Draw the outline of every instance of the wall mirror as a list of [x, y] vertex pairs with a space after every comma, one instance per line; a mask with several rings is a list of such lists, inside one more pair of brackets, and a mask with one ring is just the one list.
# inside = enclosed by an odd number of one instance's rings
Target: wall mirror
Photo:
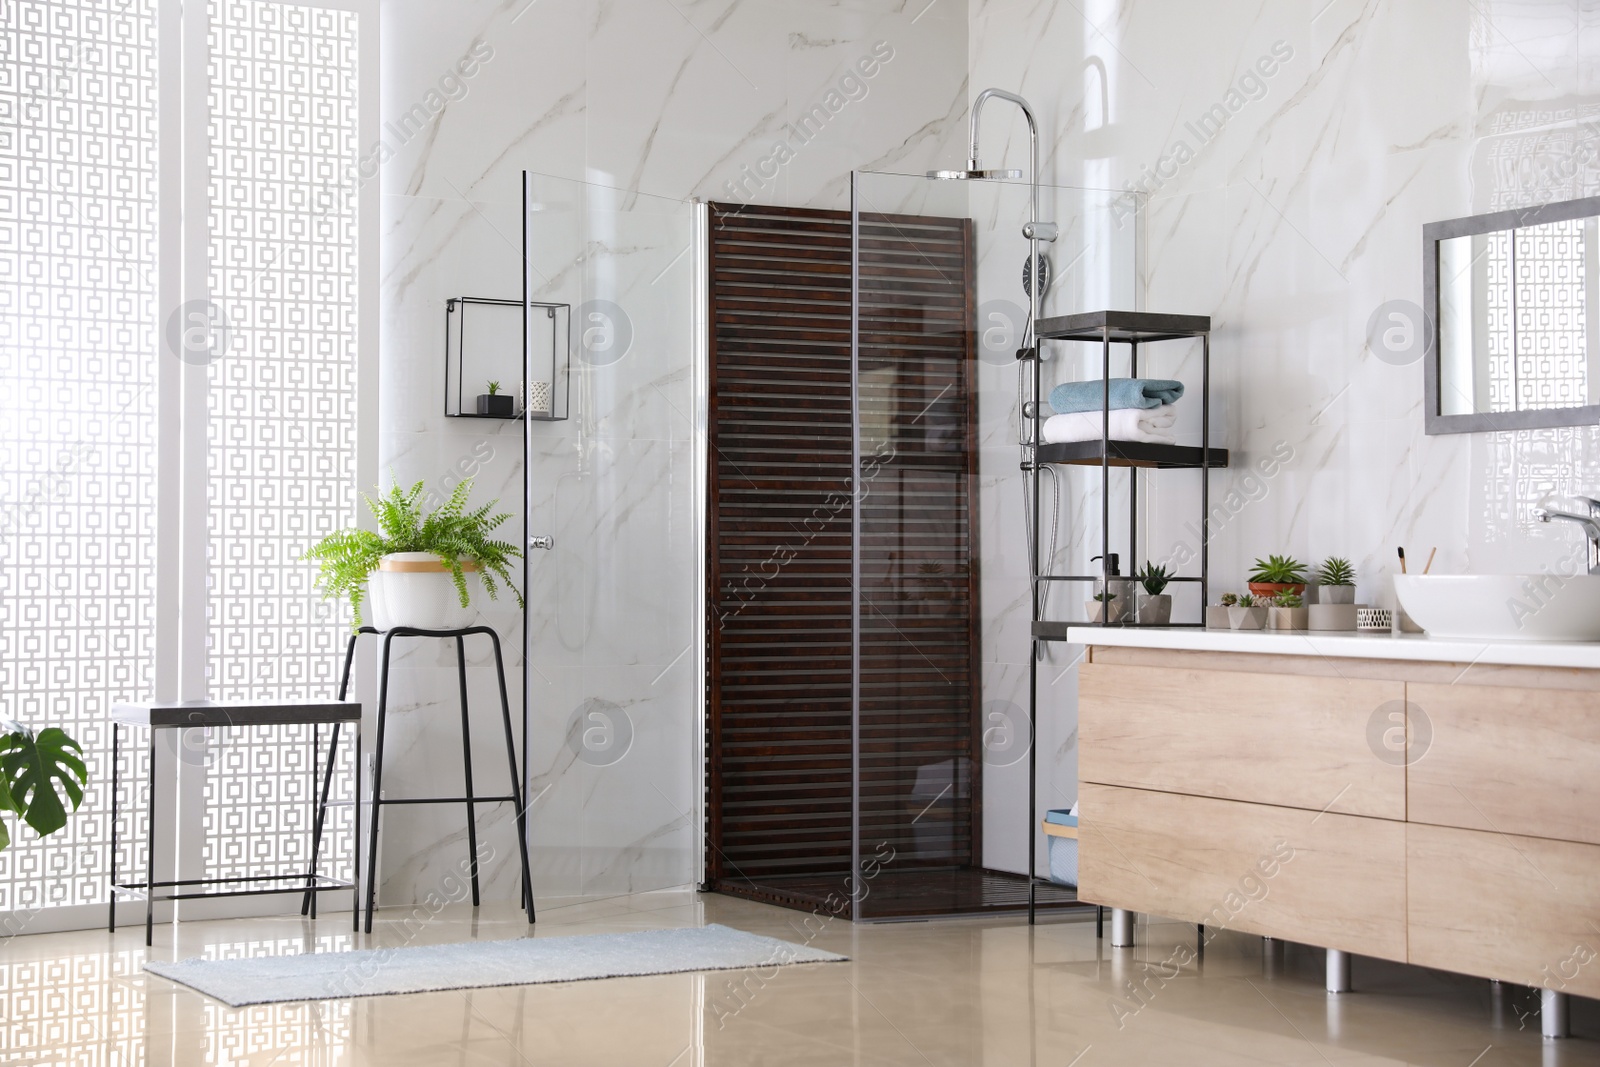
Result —
[[1600, 252], [1597, 248], [1600, 196], [1433, 223], [1424, 226], [1424, 307], [1435, 328], [1429, 331], [1425, 366], [1427, 434], [1438, 434], [1594, 424], [1600, 421]]

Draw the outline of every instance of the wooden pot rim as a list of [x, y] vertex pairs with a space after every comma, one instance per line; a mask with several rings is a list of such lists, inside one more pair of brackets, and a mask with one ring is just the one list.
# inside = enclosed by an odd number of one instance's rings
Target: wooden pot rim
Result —
[[[385, 557], [379, 561], [379, 571], [399, 573], [452, 573], [449, 565], [439, 559], [425, 560], [397, 560]], [[459, 562], [463, 572], [474, 572], [479, 569], [476, 561], [464, 559]]]

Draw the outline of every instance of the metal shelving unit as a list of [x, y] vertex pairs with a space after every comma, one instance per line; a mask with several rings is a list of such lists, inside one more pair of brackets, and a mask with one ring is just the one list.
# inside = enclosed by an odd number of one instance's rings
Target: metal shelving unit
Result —
[[[1110, 622], [1067, 623], [1042, 619], [1046, 582], [1094, 582], [1109, 579], [1111, 497], [1110, 469], [1129, 468], [1127, 559], [1131, 570], [1137, 563], [1139, 470], [1201, 470], [1199, 575], [1170, 579], [1176, 583], [1199, 583], [1200, 620], [1172, 625], [1203, 626], [1208, 587], [1209, 469], [1228, 466], [1228, 450], [1210, 448], [1210, 317], [1119, 311], [1097, 311], [1037, 320], [1034, 330], [1037, 340], [1099, 343], [1102, 351], [1101, 382], [1111, 380], [1112, 345], [1128, 345], [1129, 377], [1139, 376], [1139, 346], [1167, 340], [1200, 339], [1202, 346], [1201, 401], [1201, 447], [1115, 441], [1109, 439], [1109, 396], [1102, 405], [1103, 429], [1100, 440], [1049, 445], [1041, 440], [1045, 397], [1042, 393], [1042, 370], [1038, 347], [1019, 354], [1032, 362], [1030, 398], [1031, 427], [1030, 460], [1023, 464], [1030, 504], [1031, 646], [1029, 660], [1029, 717], [1032, 736], [1037, 737], [1039, 642], [1065, 641], [1067, 626], [1139, 624]], [[1041, 472], [1047, 464], [1098, 466], [1101, 472], [1101, 575], [1046, 575], [1041, 555]], [[1036, 921], [1036, 892], [1040, 884], [1056, 884], [1035, 874], [1040, 831], [1037, 825], [1037, 746], [1029, 747], [1029, 923]]]

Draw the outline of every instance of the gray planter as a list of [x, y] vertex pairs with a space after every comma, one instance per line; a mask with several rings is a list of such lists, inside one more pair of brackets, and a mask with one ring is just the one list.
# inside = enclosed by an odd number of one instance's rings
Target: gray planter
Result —
[[1170, 624], [1172, 600], [1169, 594], [1146, 595], [1142, 594], [1137, 597], [1137, 621], [1142, 625], [1166, 625]]
[[1267, 617], [1267, 607], [1246, 607], [1234, 606], [1227, 609], [1231, 628], [1238, 630], [1259, 630], [1263, 628]]
[[1212, 605], [1205, 608], [1205, 625], [1207, 629], [1230, 629], [1229, 607], [1220, 605]]
[[1307, 608], [1303, 607], [1296, 608], [1273, 606], [1268, 609], [1268, 628], [1274, 630], [1304, 630], [1308, 628]]
[[1115, 623], [1123, 621], [1126, 614], [1126, 604], [1120, 596], [1103, 605], [1100, 601], [1090, 599], [1085, 602], [1085, 608], [1089, 623]]
[[1320, 603], [1326, 605], [1354, 605], [1355, 586], [1325, 586], [1318, 587], [1318, 598]]
[[1343, 604], [1323, 603], [1308, 606], [1308, 629], [1314, 631], [1352, 631], [1356, 629], [1357, 621], [1357, 607], [1353, 604]]

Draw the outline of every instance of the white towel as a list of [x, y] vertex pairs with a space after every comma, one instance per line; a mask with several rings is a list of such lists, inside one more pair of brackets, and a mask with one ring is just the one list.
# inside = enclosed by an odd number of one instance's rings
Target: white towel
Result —
[[[1167, 444], [1176, 444], [1176, 438], [1169, 432], [1175, 423], [1175, 415], [1170, 404], [1147, 409], [1130, 408], [1111, 410], [1109, 418], [1109, 435], [1111, 440]], [[1102, 412], [1079, 412], [1055, 415], [1044, 421], [1042, 435], [1045, 443], [1063, 443], [1099, 440], [1105, 429]]]

